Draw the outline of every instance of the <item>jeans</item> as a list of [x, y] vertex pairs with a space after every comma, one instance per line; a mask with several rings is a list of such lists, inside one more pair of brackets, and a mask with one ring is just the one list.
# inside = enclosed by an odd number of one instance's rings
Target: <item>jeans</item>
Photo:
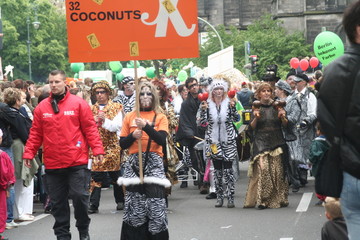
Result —
[[15, 196], [15, 191], [14, 186], [11, 186], [9, 189], [9, 198], [8, 196], [6, 203], [7, 201], [7, 218], [6, 222], [9, 223], [13, 221], [14, 220], [14, 216], [13, 211], [14, 213]]
[[60, 239], [71, 239], [70, 226], [70, 210], [68, 198], [71, 198], [74, 206], [74, 215], [76, 219], [76, 226], [80, 233], [87, 233], [89, 228], [90, 220], [88, 216], [89, 187], [90, 181], [90, 171], [85, 165], [62, 169], [50, 170], [46, 170], [46, 182], [52, 204], [53, 204], [51, 212], [55, 219], [55, 223], [53, 227], [55, 235]]
[[[14, 220], [14, 215], [13, 213], [14, 209], [15, 197], [15, 193], [14, 186], [12, 186], [9, 188], [9, 192], [10, 196], [7, 199], [7, 217], [8, 215], [6, 222], [9, 223]], [[0, 149], [7, 153], [9, 156], [13, 164], [14, 164], [13, 155], [11, 148], [12, 147], [0, 147]]]
[[341, 206], [342, 212], [345, 218], [346, 223], [348, 232], [348, 236], [350, 240], [354, 240], [359, 239], [360, 233], [360, 200], [359, 202], [360, 196], [360, 180], [345, 172], [343, 172], [344, 179], [343, 180], [343, 186], [341, 194]]

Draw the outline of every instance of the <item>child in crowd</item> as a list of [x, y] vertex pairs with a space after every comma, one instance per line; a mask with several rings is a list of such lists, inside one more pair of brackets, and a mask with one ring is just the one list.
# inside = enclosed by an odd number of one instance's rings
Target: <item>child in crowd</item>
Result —
[[[326, 139], [322, 132], [321, 127], [319, 122], [317, 122], [315, 126], [316, 126], [316, 133], [317, 137], [312, 141], [310, 149], [309, 162], [310, 165], [312, 165], [312, 173], [315, 178], [318, 176], [318, 170], [322, 160], [326, 157], [328, 150], [330, 146], [329, 142]], [[316, 195], [319, 199], [319, 200], [316, 204], [316, 205], [321, 206], [324, 201], [326, 197], [326, 196], [316, 193]]]
[[[15, 181], [14, 171], [14, 167], [10, 158], [7, 153], [1, 150], [0, 151], [0, 240], [7, 240], [2, 235], [5, 229], [6, 225], [7, 213], [7, 209], [6, 200], [8, 191], [7, 190], [11, 184], [14, 184], [16, 180]], [[0, 145], [2, 141], [2, 139], [3, 132], [0, 128]]]
[[338, 198], [326, 197], [324, 204], [323, 204], [325, 208], [325, 214], [328, 220], [324, 225], [321, 231], [321, 239], [324, 240], [348, 240], [346, 223], [342, 214], [341, 209], [340, 202]]

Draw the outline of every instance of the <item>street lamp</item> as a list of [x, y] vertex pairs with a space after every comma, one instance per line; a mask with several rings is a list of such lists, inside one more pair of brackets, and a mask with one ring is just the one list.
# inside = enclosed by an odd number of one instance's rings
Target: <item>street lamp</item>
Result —
[[203, 22], [209, 26], [215, 33], [218, 39], [219, 39], [221, 50], [224, 49], [223, 43], [221, 38], [218, 32], [213, 25], [212, 26], [209, 22], [202, 18], [198, 17], [198, 21], [199, 20]]
[[[31, 52], [30, 48], [31, 43], [30, 36], [30, 18], [31, 17], [27, 16], [27, 22], [26, 20], [27, 26], [27, 47], [28, 55], [29, 73], [29, 80], [32, 80], [32, 76], [31, 59]], [[35, 21], [31, 23], [36, 31], [40, 26], [40, 22], [38, 20], [37, 11], [35, 7]]]

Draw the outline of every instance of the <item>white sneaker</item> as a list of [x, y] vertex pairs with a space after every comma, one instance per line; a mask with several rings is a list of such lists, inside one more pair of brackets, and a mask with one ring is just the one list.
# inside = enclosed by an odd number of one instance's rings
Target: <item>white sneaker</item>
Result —
[[18, 221], [32, 221], [36, 218], [32, 215], [30, 214], [25, 214], [21, 216], [19, 216]]
[[8, 223], [6, 223], [6, 229], [10, 230], [9, 229], [17, 228], [19, 225], [20, 224], [15, 223], [14, 220]]

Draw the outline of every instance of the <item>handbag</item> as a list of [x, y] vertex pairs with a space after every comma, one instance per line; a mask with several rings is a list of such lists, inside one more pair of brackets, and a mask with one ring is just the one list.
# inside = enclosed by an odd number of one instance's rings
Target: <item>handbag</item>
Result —
[[[341, 161], [340, 148], [342, 140], [341, 138], [343, 134], [343, 128], [345, 121], [345, 117], [350, 105], [350, 103], [354, 81], [357, 72], [353, 71], [351, 82], [347, 84], [342, 98], [342, 103], [338, 106], [348, 106], [346, 107], [341, 107], [335, 119], [330, 113], [321, 99], [318, 99], [318, 114], [322, 128], [327, 130], [326, 135], [329, 140], [333, 140], [332, 144], [319, 165], [318, 174], [315, 178], [315, 189], [316, 193], [327, 196], [339, 198], [341, 194], [343, 182], [343, 171], [341, 167]], [[331, 130], [335, 128], [335, 131]]]

